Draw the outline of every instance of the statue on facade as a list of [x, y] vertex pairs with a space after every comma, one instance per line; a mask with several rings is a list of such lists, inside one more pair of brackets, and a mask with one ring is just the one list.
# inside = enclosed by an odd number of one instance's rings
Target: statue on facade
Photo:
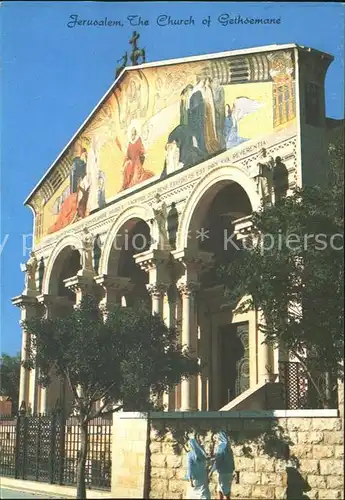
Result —
[[136, 65], [139, 64], [139, 60], [141, 57], [141, 63], [145, 63], [146, 62], [145, 57], [145, 49], [139, 49], [137, 45], [137, 42], [140, 37], [140, 35], [138, 32], [134, 31], [130, 40], [129, 43], [132, 47], [132, 50], [130, 55], [130, 59], [132, 63], [132, 65]]
[[36, 256], [34, 251], [31, 251], [30, 256], [26, 264], [21, 265], [22, 270], [25, 272], [25, 293], [31, 292], [35, 292], [37, 291], [36, 280], [36, 276], [37, 264], [38, 264]]
[[101, 240], [99, 235], [98, 234], [95, 238], [93, 246], [93, 264], [94, 270], [97, 276], [99, 270], [99, 266], [101, 255]]
[[172, 202], [171, 207], [167, 215], [167, 227], [169, 246], [170, 244], [171, 249], [175, 250], [176, 248], [176, 244], [177, 234], [179, 223], [179, 217], [175, 202]]
[[128, 54], [129, 53], [125, 52], [121, 59], [120, 59], [116, 62], [121, 63], [116, 69], [115, 78], [116, 79], [125, 68], [127, 66], [128, 58]]
[[89, 271], [93, 272], [93, 245], [94, 239], [92, 234], [88, 231], [87, 227], [84, 227], [82, 235], [82, 244], [81, 255], [82, 271]]
[[39, 262], [38, 267], [38, 289], [40, 293], [42, 293], [43, 281], [45, 269], [45, 265], [43, 256], [42, 256]]
[[282, 162], [281, 157], [277, 156], [275, 160], [275, 164], [273, 172], [273, 183], [275, 202], [279, 201], [286, 197], [289, 186], [289, 174], [286, 165]]
[[159, 248], [163, 249], [167, 247], [167, 234], [166, 225], [167, 215], [166, 204], [161, 199], [160, 194], [156, 193], [154, 203], [152, 207], [154, 213], [158, 228], [159, 234]]
[[258, 170], [257, 174], [255, 178], [256, 182], [257, 192], [261, 200], [264, 205], [272, 203], [273, 176], [273, 169], [275, 164], [274, 160], [272, 156], [268, 156], [266, 149], [262, 147], [258, 164]]

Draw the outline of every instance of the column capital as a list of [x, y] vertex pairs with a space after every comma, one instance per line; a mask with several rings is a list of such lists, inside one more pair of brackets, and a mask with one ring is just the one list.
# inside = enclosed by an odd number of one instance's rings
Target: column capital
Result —
[[38, 303], [47, 307], [56, 306], [70, 306], [71, 302], [68, 298], [68, 297], [49, 294], [42, 294], [37, 297], [37, 299]]
[[147, 290], [149, 294], [153, 297], [157, 297], [160, 298], [164, 296], [168, 289], [169, 285], [165, 283], [161, 282], [157, 282], [155, 283], [151, 283], [146, 285]]
[[80, 292], [84, 294], [92, 294], [94, 290], [95, 284], [93, 280], [93, 276], [86, 275], [77, 273], [77, 275], [71, 277], [64, 280], [65, 287], [72, 291], [74, 293]]
[[214, 257], [212, 253], [203, 251], [198, 251], [197, 253], [192, 249], [186, 248], [182, 250], [176, 250], [171, 252], [175, 260], [180, 263], [186, 268], [195, 268], [196, 271], [200, 271], [205, 269], [213, 265]]
[[141, 253], [134, 256], [135, 262], [139, 265], [141, 269], [147, 272], [157, 267], [166, 263], [170, 260], [170, 252], [166, 250], [152, 249], [154, 250], [149, 250]]
[[37, 300], [37, 296], [21, 294], [21, 295], [15, 297], [11, 299], [11, 301], [13, 305], [22, 309], [29, 307], [38, 307], [39, 305], [38, 301]]
[[183, 296], [188, 297], [192, 296], [198, 291], [200, 287], [200, 283], [196, 282], [198, 281], [187, 280], [186, 277], [181, 277], [183, 278], [179, 279], [176, 285], [178, 290], [181, 294]]
[[234, 233], [235, 237], [236, 236], [236, 241], [245, 240], [252, 236], [254, 227], [253, 229], [252, 215], [242, 217], [233, 221]]
[[108, 291], [111, 291], [121, 293], [129, 292], [133, 289], [134, 285], [131, 281], [131, 279], [127, 277], [117, 276], [112, 276], [103, 274], [94, 277], [95, 283]]

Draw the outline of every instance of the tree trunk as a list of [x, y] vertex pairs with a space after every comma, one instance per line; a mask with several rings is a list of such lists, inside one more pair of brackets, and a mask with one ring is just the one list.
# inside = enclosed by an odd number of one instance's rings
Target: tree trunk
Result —
[[87, 456], [88, 446], [88, 425], [82, 421], [79, 423], [81, 435], [81, 442], [78, 459], [77, 468], [77, 498], [82, 500], [86, 499], [85, 470], [86, 460]]

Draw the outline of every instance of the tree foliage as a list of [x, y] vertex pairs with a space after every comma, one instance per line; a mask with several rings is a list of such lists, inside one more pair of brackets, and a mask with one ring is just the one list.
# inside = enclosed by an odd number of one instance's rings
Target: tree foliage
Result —
[[[198, 372], [198, 363], [179, 343], [176, 329], [168, 328], [158, 315], [153, 316], [145, 307], [140, 305], [135, 308], [118, 306], [109, 311], [100, 311], [97, 302], [91, 297], [85, 297], [70, 315], [53, 318], [33, 318], [22, 323], [32, 338], [31, 344], [28, 348], [28, 361], [23, 365], [29, 369], [35, 366], [39, 369], [39, 383], [47, 387], [51, 382], [52, 369], [62, 379], [67, 381], [73, 395], [75, 409], [78, 416], [82, 439], [79, 460], [78, 487], [77, 498], [85, 498], [85, 463], [87, 451], [87, 425], [90, 420], [109, 411], [109, 404], [113, 412], [121, 408], [139, 411], [155, 408], [154, 400], [158, 401], [163, 392], [175, 386], [182, 378]], [[103, 401], [99, 409], [94, 408], [96, 401]]]
[[20, 370], [21, 363], [20, 362], [20, 353], [15, 356], [11, 356], [7, 354], [2, 354], [0, 364], [1, 375], [0, 394], [9, 398], [12, 403], [12, 413], [16, 413], [18, 409], [19, 390]]
[[219, 269], [227, 294], [242, 312], [255, 308], [262, 310], [265, 322], [259, 327], [265, 334], [266, 342], [275, 346], [284, 346], [301, 362], [323, 405], [329, 406], [329, 397], [322, 392], [317, 374], [328, 373], [328, 380], [335, 380], [343, 375], [342, 361], [344, 344], [343, 329], [344, 307], [344, 264], [343, 253], [344, 221], [343, 216], [344, 198], [344, 146], [336, 145], [331, 148], [328, 184], [323, 186], [308, 186], [295, 190], [292, 195], [281, 200], [274, 205], [264, 207], [252, 215], [253, 227], [251, 236], [234, 255], [232, 262]]

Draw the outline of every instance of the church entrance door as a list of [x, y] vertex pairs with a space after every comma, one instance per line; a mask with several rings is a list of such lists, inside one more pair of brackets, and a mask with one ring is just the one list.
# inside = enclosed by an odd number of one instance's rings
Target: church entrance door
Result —
[[222, 407], [234, 399], [249, 388], [249, 343], [248, 322], [244, 322], [246, 323], [222, 325], [219, 330], [220, 350], [221, 389], [220, 394], [221, 399], [220, 404]]

